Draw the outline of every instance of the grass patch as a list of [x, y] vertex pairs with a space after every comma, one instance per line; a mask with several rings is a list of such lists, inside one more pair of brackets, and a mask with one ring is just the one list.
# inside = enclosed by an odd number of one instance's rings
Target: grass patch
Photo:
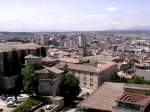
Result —
[[22, 104], [16, 109], [12, 112], [27, 112], [30, 108], [39, 104], [40, 104], [40, 101], [31, 97], [29, 98]]

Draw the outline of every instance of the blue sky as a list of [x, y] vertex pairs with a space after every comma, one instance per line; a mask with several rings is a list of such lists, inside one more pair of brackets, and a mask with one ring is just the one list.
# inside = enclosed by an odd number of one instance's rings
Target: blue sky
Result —
[[76, 30], [80, 31], [93, 30], [102, 30], [121, 29], [125, 29], [135, 27], [145, 27], [150, 26], [150, 12], [149, 14], [150, 9], [149, 4], [150, 6], [150, 0], [0, 0], [0, 30], [3, 31], [71, 31]]

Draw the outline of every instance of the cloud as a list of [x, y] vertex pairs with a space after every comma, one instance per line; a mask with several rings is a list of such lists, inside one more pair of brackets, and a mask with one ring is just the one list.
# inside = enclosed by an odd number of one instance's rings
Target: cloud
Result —
[[118, 11], [118, 8], [114, 6], [110, 6], [106, 8], [106, 11], [110, 12], [114, 12]]
[[[37, 31], [44, 30], [48, 31], [55, 30], [102, 30], [117, 29], [121, 29], [128, 28], [136, 26], [144, 26], [148, 25], [149, 22], [150, 24], [150, 15], [144, 15], [144, 13], [133, 11], [135, 10], [118, 11], [118, 7], [111, 6], [106, 8], [106, 11], [102, 12], [94, 13], [75, 13], [61, 12], [55, 7], [54, 6], [50, 8], [48, 7], [30, 7], [26, 6], [22, 7], [18, 6], [14, 6], [9, 9], [4, 9], [0, 8], [0, 30], [29, 31]], [[111, 12], [116, 12], [117, 10], [117, 13], [108, 13]]]

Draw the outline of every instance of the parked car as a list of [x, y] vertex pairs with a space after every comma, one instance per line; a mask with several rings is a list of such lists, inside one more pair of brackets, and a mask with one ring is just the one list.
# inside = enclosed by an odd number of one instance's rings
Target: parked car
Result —
[[53, 107], [52, 105], [47, 105], [46, 108], [46, 110], [50, 110], [54, 108]]

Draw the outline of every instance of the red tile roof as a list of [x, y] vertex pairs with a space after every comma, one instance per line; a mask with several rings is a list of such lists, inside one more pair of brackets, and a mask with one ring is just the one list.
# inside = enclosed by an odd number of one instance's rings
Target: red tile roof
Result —
[[116, 101], [128, 103], [133, 104], [144, 106], [148, 104], [150, 101], [150, 96], [148, 96], [136, 94], [125, 92], [119, 97], [118, 97]]

